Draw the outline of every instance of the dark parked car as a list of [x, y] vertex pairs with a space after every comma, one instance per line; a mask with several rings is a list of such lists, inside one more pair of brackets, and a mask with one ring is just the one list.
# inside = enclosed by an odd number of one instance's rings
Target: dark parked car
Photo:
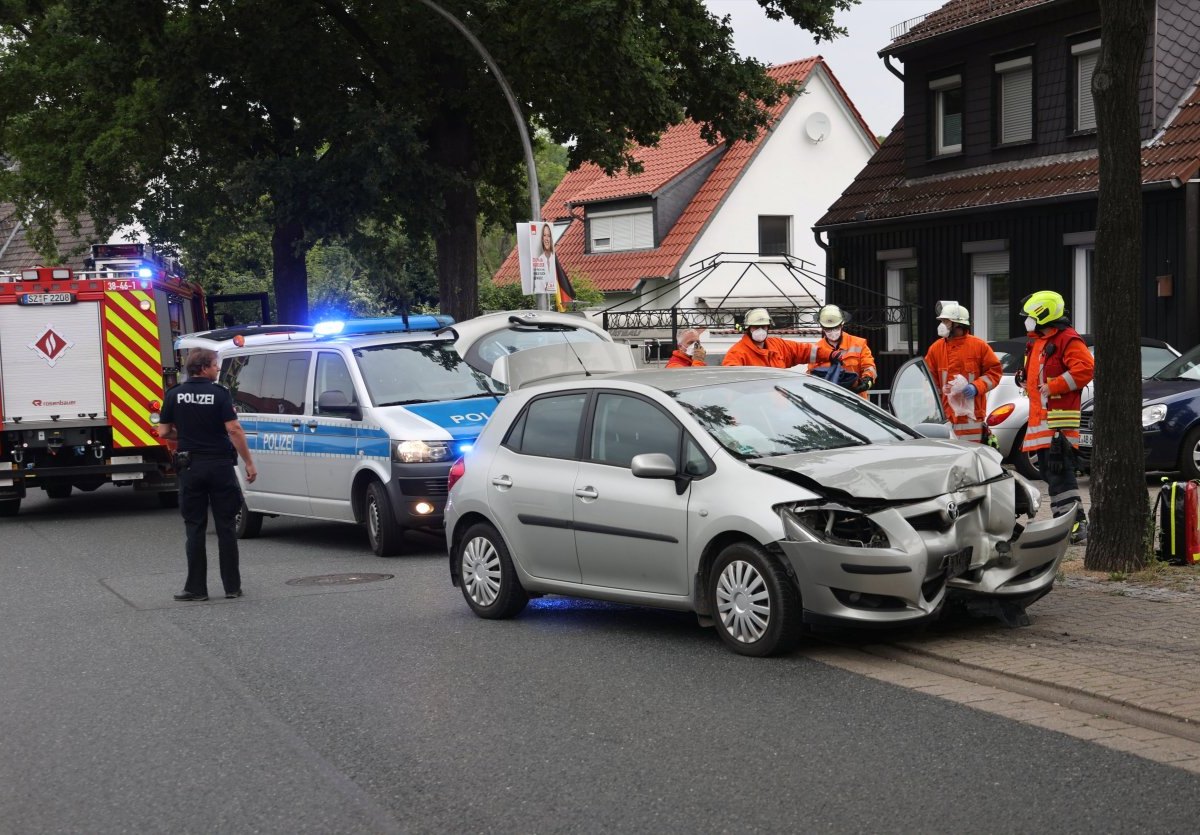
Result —
[[[1200, 479], [1200, 346], [1196, 346], [1142, 382], [1142, 418], [1146, 471], [1178, 471], [1186, 479]], [[1085, 465], [1090, 463], [1094, 427], [1093, 416], [1093, 400], [1083, 403], [1080, 456]]]

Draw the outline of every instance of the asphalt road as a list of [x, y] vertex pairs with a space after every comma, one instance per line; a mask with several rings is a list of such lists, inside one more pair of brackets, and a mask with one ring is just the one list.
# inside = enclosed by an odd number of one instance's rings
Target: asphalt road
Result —
[[[791, 831], [816, 832], [1193, 832], [1200, 814], [1200, 783], [1185, 772], [837, 670], [796, 655], [767, 661], [737, 657], [687, 615], [545, 598], [508, 623], [477, 620], [450, 584], [438, 539], [412, 536], [413, 554], [385, 561], [370, 555], [361, 530], [335, 525], [268, 519], [262, 539], [242, 544], [245, 599], [183, 604], [170, 600], [183, 582], [182, 523], [149, 496], [108, 488], [62, 501], [31, 497], [18, 519], [0, 519], [0, 832], [698, 832]], [[287, 585], [289, 579], [357, 572], [386, 573], [392, 579], [352, 585]], [[209, 591], [221, 590], [213, 563]]]

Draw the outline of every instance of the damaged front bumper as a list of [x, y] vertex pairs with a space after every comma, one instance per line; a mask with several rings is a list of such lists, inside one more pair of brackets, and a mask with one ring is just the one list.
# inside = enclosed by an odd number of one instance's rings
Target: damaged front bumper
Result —
[[1039, 501], [1036, 489], [1018, 476], [1006, 477], [927, 499], [864, 513], [833, 502], [799, 505], [780, 509], [786, 536], [777, 543], [793, 569], [800, 588], [805, 622], [884, 626], [920, 622], [937, 616], [948, 595], [1030, 604], [1050, 590], [1068, 544], [1075, 512], [1025, 525], [1016, 524], [1018, 491], [1022, 493], [1021, 509], [1032, 514]]

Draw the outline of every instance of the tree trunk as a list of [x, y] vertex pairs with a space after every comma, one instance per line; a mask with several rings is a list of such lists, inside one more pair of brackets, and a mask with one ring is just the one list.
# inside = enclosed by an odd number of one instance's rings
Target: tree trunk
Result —
[[276, 311], [279, 322], [289, 324], [308, 324], [309, 318], [306, 255], [307, 248], [304, 244], [304, 227], [299, 221], [275, 225], [272, 238], [273, 268], [273, 285], [275, 293]]
[[1143, 566], [1147, 557], [1145, 536], [1148, 519], [1148, 496], [1143, 463], [1139, 338], [1142, 322], [1142, 198], [1140, 160], [1140, 112], [1138, 91], [1147, 38], [1147, 16], [1145, 0], [1100, 0], [1102, 47], [1092, 84], [1097, 120], [1099, 156], [1099, 197], [1095, 260], [1097, 271], [1094, 297], [1104, 302], [1094, 306], [1097, 366], [1090, 527], [1084, 566], [1091, 570], [1125, 571]]
[[437, 253], [440, 311], [460, 321], [478, 316], [478, 284], [477, 267], [478, 247], [477, 218], [479, 207], [477, 190], [478, 164], [470, 125], [459, 114], [447, 113], [433, 127], [431, 139], [431, 154], [442, 173], [443, 216], [434, 237]]

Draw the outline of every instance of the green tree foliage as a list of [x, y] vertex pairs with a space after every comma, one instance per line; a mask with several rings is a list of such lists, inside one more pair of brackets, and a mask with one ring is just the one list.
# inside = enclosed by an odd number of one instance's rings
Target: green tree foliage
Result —
[[[196, 224], [234, 221], [260, 212], [271, 236], [272, 282], [281, 319], [307, 319], [307, 253], [318, 240], [352, 235], [364, 220], [404, 218], [414, 241], [430, 235], [437, 250], [438, 292], [442, 310], [462, 319], [477, 311], [477, 222], [503, 219], [525, 187], [517, 128], [493, 77], [465, 38], [422, 2], [379, 3], [368, 0], [0, 0], [0, 154], [19, 164], [0, 175], [0, 198], [14, 200], [44, 244], [56, 217], [88, 214], [114, 225], [138, 221], [157, 241], [181, 241]], [[761, 63], [735, 54], [729, 22], [710, 15], [701, 0], [486, 0], [440, 0], [482, 39], [517, 92], [528, 119], [557, 143], [571, 143], [570, 165], [592, 160], [610, 172], [632, 164], [632, 145], [654, 143], [668, 126], [684, 119], [697, 121], [710, 141], [751, 139], [767, 122], [765, 109], [790, 91], [768, 77]], [[858, 0], [756, 0], [772, 18], [791, 20], [820, 39], [842, 34], [832, 16]]]
[[[504, 310], [533, 309], [536, 305], [536, 297], [524, 294], [520, 283], [496, 284], [489, 276], [479, 282], [479, 306], [484, 313]], [[604, 295], [586, 275], [569, 271], [569, 277], [577, 296], [567, 306], [568, 311], [579, 311], [602, 304], [605, 299]]]

